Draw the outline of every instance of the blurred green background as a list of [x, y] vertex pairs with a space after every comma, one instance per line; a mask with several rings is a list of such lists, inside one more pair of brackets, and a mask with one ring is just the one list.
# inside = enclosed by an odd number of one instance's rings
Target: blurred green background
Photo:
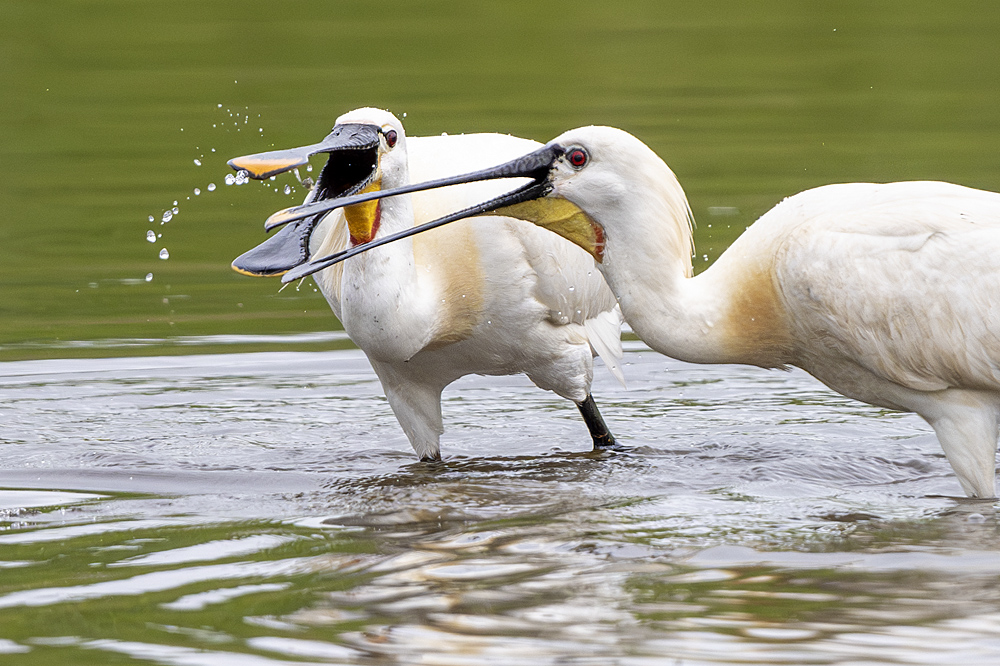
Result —
[[[259, 2], [0, 0], [0, 156], [5, 172], [0, 188], [0, 359], [262, 349], [314, 349], [346, 344], [336, 338], [289, 336], [340, 328], [310, 281], [278, 293], [279, 282], [232, 274], [228, 262], [263, 239], [262, 222], [271, 211], [295, 203], [304, 193], [283, 194], [288, 175], [269, 185], [225, 186], [226, 159], [237, 155], [317, 141], [343, 112], [359, 106], [382, 106], [403, 117], [410, 135], [498, 130], [544, 141], [573, 126], [608, 123], [634, 132], [670, 163], [688, 192], [698, 224], [696, 270], [705, 267], [755, 218], [789, 194], [827, 182], [938, 179], [999, 190], [1000, 5], [979, 2], [861, 1], [532, 2]], [[176, 200], [178, 212], [168, 224], [159, 223]], [[163, 236], [147, 243], [148, 229]]]

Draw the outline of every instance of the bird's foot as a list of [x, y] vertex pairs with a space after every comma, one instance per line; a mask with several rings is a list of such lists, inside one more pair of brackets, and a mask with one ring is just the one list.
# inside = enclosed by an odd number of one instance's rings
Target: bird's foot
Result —
[[600, 435], [593, 435], [593, 446], [594, 450], [602, 450], [615, 449], [617, 445], [617, 441], [609, 431], [608, 433]]

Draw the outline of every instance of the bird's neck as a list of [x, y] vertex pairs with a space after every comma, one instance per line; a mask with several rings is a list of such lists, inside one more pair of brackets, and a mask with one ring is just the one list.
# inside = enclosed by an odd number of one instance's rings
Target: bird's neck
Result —
[[[395, 362], [407, 360], [426, 345], [435, 324], [436, 314], [427, 289], [422, 288], [414, 258], [413, 239], [406, 238], [355, 256], [343, 262], [340, 305], [342, 323], [353, 340], [372, 357], [382, 361]], [[377, 238], [411, 227], [414, 221], [413, 212], [408, 195], [383, 200]]]
[[739, 363], [770, 367], [781, 367], [791, 362], [792, 351], [783, 308], [773, 277], [770, 253], [745, 252], [736, 245], [708, 269], [692, 278], [691, 248], [688, 219], [677, 219], [688, 210], [685, 200], [684, 205], [646, 206], [644, 216], [641, 211], [631, 211], [636, 237], [643, 242], [617, 244], [609, 237], [602, 269], [631, 327], [652, 349], [677, 359], [699, 363]]

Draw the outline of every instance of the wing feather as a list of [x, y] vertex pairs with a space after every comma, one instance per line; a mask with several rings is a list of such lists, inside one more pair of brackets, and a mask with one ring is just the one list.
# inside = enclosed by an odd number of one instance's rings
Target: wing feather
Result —
[[1000, 195], [941, 184], [904, 183], [880, 186], [866, 186], [872, 190], [853, 205], [844, 202], [842, 209], [809, 215], [816, 201], [795, 202], [796, 196], [782, 204], [796, 204], [800, 221], [784, 240], [778, 263], [779, 281], [793, 327], [803, 339], [820, 338], [831, 353], [838, 354], [895, 383], [917, 390], [931, 391], [954, 387], [1000, 390]]

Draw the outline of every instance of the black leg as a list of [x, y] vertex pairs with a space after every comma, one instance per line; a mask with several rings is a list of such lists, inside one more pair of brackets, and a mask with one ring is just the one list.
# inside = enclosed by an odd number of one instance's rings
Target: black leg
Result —
[[577, 405], [593, 439], [595, 449], [602, 449], [612, 447], [617, 443], [604, 421], [592, 396], [588, 394], [585, 400]]

